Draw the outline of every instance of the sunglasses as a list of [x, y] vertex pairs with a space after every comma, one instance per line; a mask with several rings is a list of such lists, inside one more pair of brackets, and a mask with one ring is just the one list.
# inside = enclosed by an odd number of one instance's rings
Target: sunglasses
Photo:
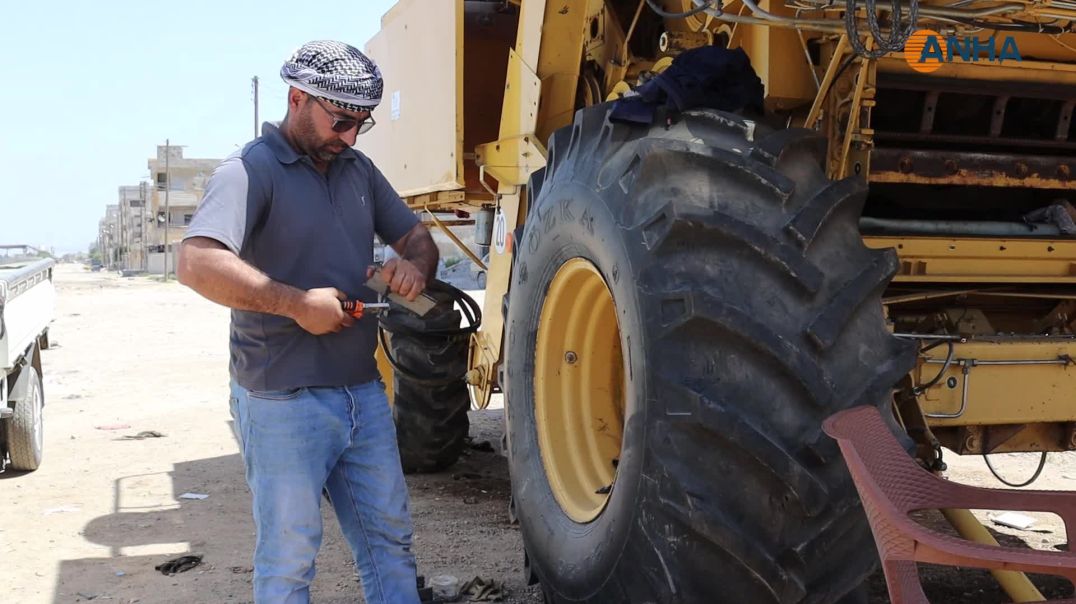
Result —
[[331, 128], [334, 132], [340, 133], [344, 133], [348, 132], [354, 128], [357, 128], [357, 134], [360, 135], [369, 131], [376, 123], [371, 113], [361, 120], [349, 117], [340, 117], [326, 106], [320, 98], [310, 95], [318, 104], [333, 120]]

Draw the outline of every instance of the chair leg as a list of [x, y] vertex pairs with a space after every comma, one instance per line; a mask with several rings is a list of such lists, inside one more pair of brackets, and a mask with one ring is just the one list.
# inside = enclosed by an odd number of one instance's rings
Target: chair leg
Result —
[[908, 560], [891, 560], [883, 560], [882, 564], [886, 579], [887, 586], [892, 604], [929, 604], [921, 584], [916, 563]]

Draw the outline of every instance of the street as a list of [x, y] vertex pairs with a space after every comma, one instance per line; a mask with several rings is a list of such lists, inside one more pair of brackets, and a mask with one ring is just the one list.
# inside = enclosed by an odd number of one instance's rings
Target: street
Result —
[[[57, 266], [58, 312], [50, 333], [57, 346], [44, 352], [46, 408], [44, 464], [33, 474], [1, 473], [0, 557], [4, 564], [5, 601], [22, 604], [98, 601], [158, 603], [249, 602], [254, 533], [247, 490], [227, 407], [227, 312], [176, 283], [90, 272], [78, 264]], [[509, 482], [505, 458], [499, 454], [502, 410], [471, 412], [473, 446], [459, 464], [440, 474], [409, 477], [419, 572], [427, 577], [448, 573], [464, 581], [476, 576], [506, 582], [508, 603], [540, 603], [538, 586], [524, 586], [522, 545], [518, 527], [508, 523]], [[329, 509], [325, 509], [325, 538], [312, 591], [315, 602], [356, 602], [361, 594], [349, 554]], [[931, 570], [927, 571], [927, 592], [938, 601], [982, 604], [1007, 601], [986, 573]], [[1029, 513], [1038, 522], [1029, 532], [990, 526], [1005, 543], [1052, 549], [1066, 540], [1055, 516]], [[1076, 463], [1069, 454], [1054, 454], [1036, 488], [1074, 488]], [[952, 478], [997, 488], [979, 458], [948, 456]], [[1037, 456], [999, 456], [995, 464], [1012, 480], [1023, 480], [1034, 468]], [[204, 555], [202, 565], [167, 577], [153, 567], [188, 552]], [[871, 581], [872, 602], [887, 602], [880, 572]], [[1054, 596], [1068, 592], [1058, 581], [1047, 581]]]
[[[4, 512], [0, 517], [0, 557], [4, 562], [4, 601], [22, 604], [97, 601], [159, 603], [249, 602], [254, 531], [243, 470], [228, 411], [228, 310], [206, 301], [176, 282], [162, 283], [147, 278], [127, 279], [69, 264], [57, 266], [58, 309], [51, 333], [56, 346], [45, 352], [45, 458], [40, 470], [27, 474], [0, 473]], [[463, 582], [475, 576], [507, 582], [510, 602], [540, 602], [536, 588], [523, 586], [521, 539], [507, 518], [508, 481], [505, 459], [496, 453], [469, 448], [466, 458], [445, 474], [409, 477], [419, 571], [427, 577], [449, 573]], [[356, 602], [361, 594], [350, 555], [329, 508], [324, 509], [325, 535], [312, 592], [316, 602]], [[501, 410], [472, 412], [472, 436], [499, 448]], [[188, 552], [204, 555], [203, 565], [169, 578], [153, 567]], [[163, 437], [130, 438], [153, 430]], [[180, 499], [186, 493], [208, 496], [204, 499]]]

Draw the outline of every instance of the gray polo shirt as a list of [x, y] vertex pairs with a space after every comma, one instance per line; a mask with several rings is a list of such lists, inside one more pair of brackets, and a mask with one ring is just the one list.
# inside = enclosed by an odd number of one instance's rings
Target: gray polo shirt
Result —
[[[371, 160], [355, 149], [347, 149], [334, 160], [325, 176], [317, 171], [309, 157], [295, 151], [276, 127], [266, 122], [262, 135], [222, 162], [209, 179], [203, 201], [195, 213], [185, 237], [212, 237], [274, 280], [302, 289], [336, 287], [353, 299], [376, 301], [376, 293], [365, 287], [366, 267], [372, 264], [375, 233], [386, 243], [395, 243], [418, 222]], [[368, 315], [340, 333], [314, 336], [287, 317], [233, 309], [230, 329], [231, 375], [242, 387], [260, 392], [315, 386], [340, 386], [364, 383], [379, 377], [374, 357], [377, 319]]]

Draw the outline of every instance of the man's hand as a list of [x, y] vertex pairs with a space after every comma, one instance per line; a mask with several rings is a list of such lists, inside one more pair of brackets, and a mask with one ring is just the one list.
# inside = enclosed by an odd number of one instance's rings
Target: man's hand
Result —
[[[390, 291], [404, 297], [409, 301], [414, 301], [424, 290], [428, 279], [417, 266], [408, 260], [394, 257], [387, 261], [381, 270], [381, 277], [388, 284]], [[372, 268], [368, 273], [368, 277], [372, 275]]]
[[329, 333], [335, 333], [354, 324], [354, 319], [342, 310], [340, 301], [347, 299], [346, 294], [332, 287], [307, 290], [301, 297], [292, 317], [303, 329], [314, 335], [321, 335]]

